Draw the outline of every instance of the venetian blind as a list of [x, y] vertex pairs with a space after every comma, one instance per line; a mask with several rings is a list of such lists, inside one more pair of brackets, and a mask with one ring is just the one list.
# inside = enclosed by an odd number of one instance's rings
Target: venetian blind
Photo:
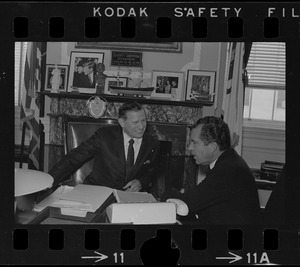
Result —
[[279, 90], [285, 90], [285, 59], [286, 55], [285, 50], [285, 43], [279, 42], [253, 42], [247, 67], [247, 71], [249, 76], [249, 87], [268, 89]]

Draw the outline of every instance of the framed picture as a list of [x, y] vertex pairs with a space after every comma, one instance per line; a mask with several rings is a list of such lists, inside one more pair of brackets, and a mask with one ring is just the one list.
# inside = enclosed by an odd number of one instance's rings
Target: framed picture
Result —
[[75, 47], [75, 48], [94, 49], [102, 49], [117, 50], [138, 51], [144, 51], [161, 52], [182, 53], [182, 43], [180, 42], [164, 42], [154, 43], [134, 42], [76, 42]]
[[182, 100], [183, 86], [183, 81], [184, 73], [182, 72], [176, 72], [158, 71], [154, 70], [152, 73], [152, 85], [154, 88], [153, 93], [152, 91], [151, 97], [156, 98], [154, 97], [161, 98], [169, 99], [181, 101]]
[[44, 90], [52, 90], [53, 72], [56, 68], [60, 71], [59, 74], [60, 76], [59, 81], [60, 79], [59, 86], [59, 91], [64, 92], [66, 92], [67, 86], [68, 69], [68, 65], [61, 65], [57, 64], [57, 65], [52, 64], [48, 64], [47, 66], [46, 64], [46, 69], [45, 86]]
[[125, 87], [127, 86], [127, 81], [128, 81], [127, 77], [119, 77], [119, 78], [111, 76], [108, 76], [105, 81], [105, 85], [104, 92], [105, 94], [116, 95], [116, 94], [111, 92], [110, 90], [110, 86], [114, 86]]
[[139, 52], [118, 51], [111, 51], [111, 66], [123, 67], [136, 67], [140, 68], [144, 66], [143, 65], [142, 59], [143, 57], [143, 53]]
[[100, 53], [94, 52], [95, 53], [85, 52], [77, 52], [72, 51], [70, 58], [70, 70], [68, 84], [68, 90], [69, 92], [73, 91], [77, 91], [81, 93], [89, 93], [91, 94], [96, 93], [96, 83], [95, 79], [96, 71], [96, 65], [103, 62], [104, 58], [104, 53]]
[[191, 101], [205, 101], [214, 102], [214, 98], [215, 92], [214, 94], [215, 86], [215, 80], [216, 72], [212, 71], [190, 70], [188, 70], [187, 78], [186, 95], [186, 100]]

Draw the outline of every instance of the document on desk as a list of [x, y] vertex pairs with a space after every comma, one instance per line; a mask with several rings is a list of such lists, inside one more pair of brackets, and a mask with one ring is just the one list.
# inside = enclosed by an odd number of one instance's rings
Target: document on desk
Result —
[[118, 190], [114, 189], [114, 195], [118, 203], [148, 203], [157, 202], [157, 201], [152, 194], [145, 192], [130, 192]]
[[[63, 194], [71, 191], [75, 187], [65, 186], [59, 186], [54, 192], [39, 203], [34, 206], [33, 210], [39, 212], [49, 206], [54, 207], [60, 207], [64, 205], [64, 203], [59, 203], [59, 197]], [[71, 204], [70, 202], [69, 204]]]
[[59, 198], [60, 200], [78, 202], [76, 203], [81, 203], [80, 207], [80, 210], [84, 210], [92, 212], [95, 212], [108, 198], [113, 192], [113, 189], [108, 187], [92, 185], [80, 184], [73, 188], [73, 190], [61, 195]]
[[86, 185], [80, 184], [75, 187], [65, 186], [61, 186], [58, 188], [50, 195], [42, 201], [34, 206], [34, 211], [40, 212], [48, 206], [60, 208], [62, 214], [80, 217], [85, 217], [87, 212], [95, 212], [107, 199], [113, 192], [113, 189], [107, 187]]

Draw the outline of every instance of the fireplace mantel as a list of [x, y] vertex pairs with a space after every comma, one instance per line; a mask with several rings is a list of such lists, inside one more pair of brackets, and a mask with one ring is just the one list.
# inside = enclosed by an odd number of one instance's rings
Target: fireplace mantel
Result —
[[[109, 102], [124, 102], [129, 101], [134, 99], [135, 100], [142, 104], [165, 105], [175, 106], [179, 106], [192, 107], [201, 108], [204, 106], [212, 106], [214, 102], [208, 101], [176, 101], [161, 99], [154, 98], [134, 97], [123, 96], [111, 95], [98, 95], [104, 98]], [[86, 100], [93, 96], [95, 96], [95, 94], [87, 94], [68, 92], [70, 93], [53, 93], [46, 91], [38, 93], [42, 96], [47, 96], [51, 98], [56, 98], [60, 99], [64, 98], [73, 99], [86, 99]]]

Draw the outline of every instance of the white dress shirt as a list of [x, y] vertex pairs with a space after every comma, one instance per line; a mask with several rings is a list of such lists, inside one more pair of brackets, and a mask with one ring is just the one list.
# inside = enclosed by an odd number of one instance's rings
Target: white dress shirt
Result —
[[215, 165], [216, 162], [218, 158], [216, 160], [211, 163], [210, 162], [210, 166], [209, 164], [211, 171]]
[[129, 145], [129, 140], [132, 139], [134, 140], [133, 149], [134, 147], [134, 163], [135, 163], [141, 146], [142, 140], [142, 138], [132, 138], [128, 136], [125, 132], [123, 132], [124, 142], [125, 158], [127, 160], [128, 149]]

